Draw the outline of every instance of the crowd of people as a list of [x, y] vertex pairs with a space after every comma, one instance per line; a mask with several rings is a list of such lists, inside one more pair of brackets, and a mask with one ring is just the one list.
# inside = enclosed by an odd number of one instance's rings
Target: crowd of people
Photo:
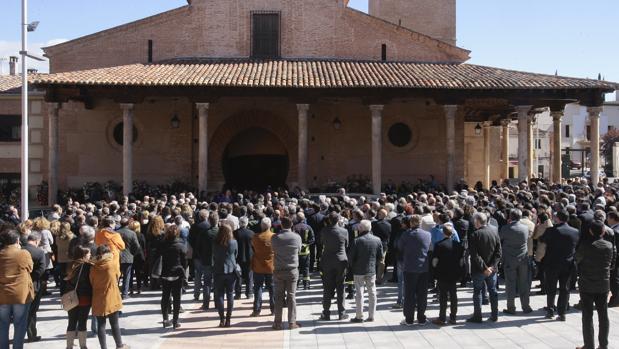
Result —
[[[349, 196], [343, 189], [331, 196], [281, 192], [225, 192], [203, 202], [190, 193], [107, 202], [69, 202], [64, 208], [56, 204], [48, 216], [21, 221], [16, 210], [9, 207], [11, 220], [1, 223], [0, 240], [0, 348], [9, 348], [9, 324], [14, 325], [13, 348], [22, 348], [24, 341], [40, 341], [35, 324], [41, 299], [51, 293], [47, 285], [53, 279], [61, 295], [76, 297], [67, 310], [66, 348], [73, 348], [76, 338], [81, 349], [87, 348], [88, 318], [102, 348], [106, 348], [106, 327], [109, 322], [116, 348], [128, 348], [121, 336], [119, 320], [125, 298], [141, 294], [142, 289], [161, 290], [162, 327], [180, 328], [181, 296], [193, 281], [193, 297], [203, 310], [216, 309], [222, 327], [231, 327], [235, 299], [253, 299], [252, 317], [262, 316], [265, 290], [274, 330], [300, 328], [296, 315], [296, 288], [311, 289], [311, 275], [319, 272], [323, 292], [321, 321], [349, 319], [344, 299], [355, 299], [355, 314], [349, 321], [356, 323], [375, 321], [378, 286], [390, 281], [397, 283], [398, 294], [393, 309], [403, 309], [402, 326], [433, 324], [440, 326], [457, 324], [458, 289], [472, 282], [474, 311], [466, 322], [483, 323], [482, 305], [490, 304], [489, 322], [499, 321], [498, 290], [499, 274], [504, 282], [507, 307], [500, 313], [507, 316], [517, 314], [515, 299], [519, 298], [521, 313], [531, 314], [530, 298], [533, 280], [540, 280], [540, 294], [546, 294], [545, 318], [565, 321], [571, 291], [578, 287], [581, 301], [573, 306], [582, 311], [584, 349], [594, 349], [593, 313], [596, 309], [599, 319], [598, 348], [607, 348], [609, 333], [608, 307], [619, 307], [619, 272], [615, 262], [619, 232], [619, 188], [604, 182], [593, 188], [585, 180], [573, 179], [556, 186], [541, 181], [495, 184], [489, 191], [478, 188], [447, 193], [438, 191], [412, 192], [407, 195]], [[425, 309], [434, 292], [440, 305], [439, 317], [428, 321]], [[368, 299], [367, 316], [363, 313], [366, 294]], [[282, 320], [283, 308], [287, 307], [287, 320]]]

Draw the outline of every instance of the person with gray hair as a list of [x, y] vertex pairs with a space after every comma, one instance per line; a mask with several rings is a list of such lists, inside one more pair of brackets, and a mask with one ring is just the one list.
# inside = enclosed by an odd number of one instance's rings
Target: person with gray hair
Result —
[[[377, 300], [376, 293], [376, 281], [377, 263], [380, 263], [383, 258], [383, 245], [380, 239], [371, 233], [372, 223], [368, 220], [362, 220], [358, 225], [358, 232], [359, 236], [355, 239], [349, 252], [349, 266], [353, 275], [355, 286], [356, 316], [350, 320], [354, 323], [369, 322], [373, 322], [376, 309], [376, 304]], [[368, 295], [368, 318], [363, 320], [364, 289], [367, 289]]]
[[523, 312], [527, 314], [532, 312], [529, 301], [531, 284], [527, 243], [529, 236], [529, 228], [521, 222], [522, 212], [518, 209], [512, 209], [509, 213], [508, 224], [502, 227], [499, 234], [502, 248], [502, 259], [505, 276], [505, 286], [507, 298], [507, 308], [503, 310], [504, 314], [515, 315], [516, 311], [515, 302], [516, 293], [518, 292]]
[[468, 240], [471, 260], [471, 271], [473, 282], [473, 292], [474, 314], [466, 322], [480, 323], [483, 321], [481, 307], [483, 290], [485, 285], [489, 294], [492, 312], [490, 319], [493, 322], [498, 321], [498, 303], [497, 282], [498, 264], [502, 256], [502, 252], [500, 240], [497, 230], [494, 226], [487, 224], [488, 218], [486, 214], [481, 212], [477, 212], [473, 214], [472, 219], [475, 231], [471, 233]]

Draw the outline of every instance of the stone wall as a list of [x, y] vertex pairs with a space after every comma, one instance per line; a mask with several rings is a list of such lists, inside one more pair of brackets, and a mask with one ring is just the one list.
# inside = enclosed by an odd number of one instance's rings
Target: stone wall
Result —
[[387, 59], [397, 61], [447, 62], [462, 62], [468, 59], [468, 52], [424, 35], [346, 7], [342, 1], [326, 0], [305, 1], [301, 0], [280, 1], [276, 0], [243, 0], [215, 1], [197, 0], [191, 5], [44, 49], [50, 60], [50, 72], [58, 72], [148, 62], [148, 40], [153, 40], [153, 57], [155, 61], [183, 57], [246, 58], [251, 54], [251, 11], [277, 11], [281, 13], [281, 54], [283, 58], [330, 58], [368, 60], [381, 60], [381, 45], [387, 45]]

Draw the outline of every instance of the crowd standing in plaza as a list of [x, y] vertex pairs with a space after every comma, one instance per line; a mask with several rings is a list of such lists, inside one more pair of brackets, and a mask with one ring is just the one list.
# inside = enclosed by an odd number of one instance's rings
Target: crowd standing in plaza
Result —
[[[67, 315], [66, 347], [73, 348], [76, 338], [81, 349], [87, 348], [88, 320], [92, 316], [91, 330], [96, 331], [101, 349], [106, 347], [106, 326], [109, 322], [116, 348], [128, 348], [121, 337], [120, 320], [124, 299], [140, 294], [144, 287], [161, 291], [162, 327], [181, 328], [181, 295], [194, 280], [193, 296], [205, 312], [211, 309], [211, 293], [222, 327], [233, 326], [234, 301], [243, 297], [253, 300], [252, 318], [262, 316], [267, 302], [274, 330], [300, 328], [296, 315], [296, 288], [310, 289], [310, 274], [318, 271], [323, 286], [321, 321], [348, 319], [344, 298], [355, 299], [355, 314], [351, 323], [374, 322], [377, 300], [376, 288], [386, 282], [387, 270], [392, 270], [390, 282], [397, 282], [398, 294], [394, 309], [403, 309], [402, 326], [425, 325], [430, 322], [426, 315], [429, 294], [435, 293], [440, 305], [439, 317], [430, 321], [437, 326], [457, 324], [458, 302], [457, 288], [472, 282], [474, 311], [466, 321], [474, 324], [484, 322], [483, 305], [490, 304], [489, 322], [498, 322], [500, 315], [510, 316], [519, 312], [535, 317], [529, 301], [533, 280], [540, 280], [540, 294], [546, 294], [545, 318], [565, 321], [571, 291], [578, 287], [581, 302], [573, 306], [582, 311], [584, 349], [596, 349], [593, 322], [594, 308], [599, 318], [598, 348], [607, 348], [609, 332], [608, 307], [619, 307], [619, 274], [616, 262], [619, 227], [619, 187], [603, 182], [593, 188], [583, 179], [573, 179], [556, 186], [540, 181], [494, 184], [490, 190], [462, 188], [449, 194], [432, 187], [402, 195], [386, 193], [376, 197], [350, 196], [343, 190], [332, 196], [310, 196], [298, 191], [222, 193], [208, 200], [200, 200], [191, 193], [95, 202], [69, 201], [65, 208], [55, 204], [50, 215], [20, 222], [17, 210], [9, 207], [0, 232], [0, 348], [9, 348], [9, 324], [14, 323], [13, 348], [22, 348], [25, 338], [32, 343], [41, 339], [36, 330], [36, 315], [41, 298], [49, 295], [48, 283], [52, 277], [62, 296]], [[499, 274], [504, 281], [507, 306], [499, 313], [498, 290]], [[368, 299], [367, 317], [363, 311], [366, 294]], [[282, 318], [285, 306], [288, 310], [287, 322]], [[330, 310], [335, 299], [335, 313]]]

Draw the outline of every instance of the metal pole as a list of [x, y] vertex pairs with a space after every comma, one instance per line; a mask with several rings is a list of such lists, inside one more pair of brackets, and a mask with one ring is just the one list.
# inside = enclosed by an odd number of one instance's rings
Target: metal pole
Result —
[[28, 198], [28, 181], [29, 167], [28, 161], [29, 147], [28, 104], [28, 88], [27, 65], [27, 0], [22, 0], [22, 48], [21, 52], [22, 62], [22, 114], [21, 137], [21, 217], [22, 221], [27, 220], [29, 215]]

